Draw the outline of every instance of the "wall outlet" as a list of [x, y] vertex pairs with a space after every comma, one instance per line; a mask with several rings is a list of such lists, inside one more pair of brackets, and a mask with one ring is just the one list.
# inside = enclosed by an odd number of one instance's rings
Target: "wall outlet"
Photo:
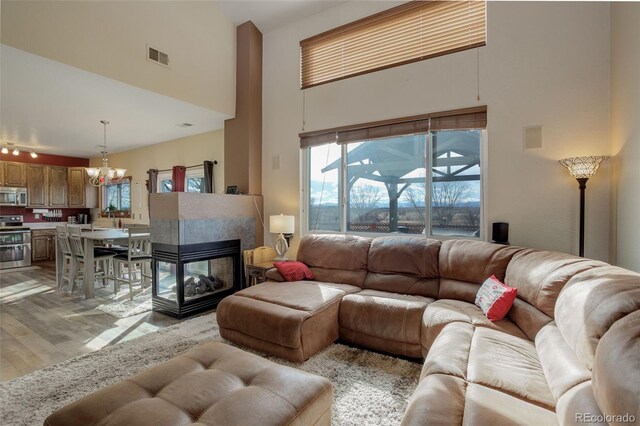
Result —
[[35, 219], [41, 219], [41, 215], [40, 214], [36, 214], [34, 215]]

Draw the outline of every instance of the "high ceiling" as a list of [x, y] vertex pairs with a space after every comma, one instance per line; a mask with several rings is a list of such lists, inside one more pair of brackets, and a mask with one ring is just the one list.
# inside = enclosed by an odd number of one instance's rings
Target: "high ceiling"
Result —
[[[123, 151], [223, 128], [224, 120], [231, 117], [182, 101], [133, 86], [1, 44], [0, 79], [0, 141], [16, 143], [42, 153], [82, 157], [96, 157], [100, 155], [98, 145], [103, 144], [103, 128], [100, 120], [110, 121], [107, 131], [107, 146], [110, 153]], [[264, 33], [294, 21], [314, 14], [344, 2], [315, 0], [270, 1], [224, 1], [216, 2], [225, 15], [236, 25], [251, 20]], [[179, 127], [183, 123], [192, 123], [192, 127]]]
[[259, 28], [261, 32], [265, 33], [290, 23], [315, 14], [345, 2], [346, 1], [322, 0], [281, 0], [277, 1], [269, 0], [248, 1], [238, 0], [228, 0], [216, 2], [225, 15], [235, 24], [238, 25], [250, 20]]
[[[32, 148], [41, 153], [82, 157], [95, 157], [101, 155], [98, 146], [104, 142], [103, 127], [99, 120], [106, 120], [110, 122], [107, 129], [107, 144], [109, 152], [117, 152], [197, 134], [221, 128], [228, 117], [210, 110], [185, 102], [149, 91], [16, 49], [3, 45], [0, 52], [2, 59], [0, 66], [1, 79], [0, 122], [0, 140], [12, 142]], [[178, 127], [183, 123], [192, 123], [192, 127]]]

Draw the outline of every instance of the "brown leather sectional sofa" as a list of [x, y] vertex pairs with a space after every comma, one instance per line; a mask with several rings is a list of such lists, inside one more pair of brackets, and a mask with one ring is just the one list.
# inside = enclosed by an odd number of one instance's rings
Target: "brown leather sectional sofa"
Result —
[[[371, 239], [352, 236], [314, 235], [302, 238], [297, 259], [310, 267], [317, 281], [284, 282], [275, 269], [267, 273], [271, 281], [241, 291], [221, 301], [216, 314], [223, 338], [300, 363], [337, 339], [392, 354], [425, 359], [420, 382], [409, 402], [403, 425], [444, 424], [571, 424], [580, 423], [611, 424], [640, 421], [640, 274], [604, 263], [566, 254], [467, 240], [438, 241], [430, 239], [391, 236]], [[473, 302], [481, 282], [492, 275], [518, 290], [518, 296], [505, 319], [491, 323]]]

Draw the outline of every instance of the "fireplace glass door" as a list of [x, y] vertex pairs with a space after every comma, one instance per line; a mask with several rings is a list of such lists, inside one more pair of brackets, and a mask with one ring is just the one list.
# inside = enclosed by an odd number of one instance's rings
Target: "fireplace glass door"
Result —
[[[232, 257], [222, 257], [220, 258], [189, 262], [182, 264], [183, 272], [183, 282], [182, 286], [185, 303], [200, 298], [208, 296], [214, 293], [222, 292], [232, 289], [234, 285], [234, 265]], [[162, 261], [157, 262], [159, 283], [158, 284], [158, 296], [176, 303], [177, 299], [179, 281], [176, 272], [177, 267], [175, 263]]]
[[178, 246], [156, 244], [152, 245], [153, 269], [153, 309], [163, 313], [180, 317], [212, 309], [216, 307], [220, 300], [240, 289], [241, 281], [241, 271], [240, 240], [230, 240], [226, 241]]

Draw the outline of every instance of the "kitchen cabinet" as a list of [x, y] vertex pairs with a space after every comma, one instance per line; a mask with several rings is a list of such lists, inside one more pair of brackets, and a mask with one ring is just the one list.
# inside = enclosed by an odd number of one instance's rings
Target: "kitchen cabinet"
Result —
[[46, 166], [38, 164], [27, 164], [26, 168], [28, 199], [27, 203], [29, 207], [44, 207], [48, 206], [48, 192], [46, 174]]
[[32, 229], [32, 237], [31, 246], [32, 252], [32, 261], [36, 261], [55, 260], [55, 230], [42, 230]]
[[26, 164], [18, 162], [0, 161], [0, 186], [11, 187], [26, 187]]
[[26, 164], [26, 170], [28, 197], [28, 207], [67, 207], [67, 168], [63, 166], [47, 166], [39, 164]]
[[67, 207], [67, 167], [61, 166], [47, 166], [49, 197], [49, 207]]
[[68, 207], [79, 208], [94, 208], [98, 207], [98, 189], [90, 184], [84, 167], [67, 167], [68, 174], [67, 178], [68, 186], [68, 198], [67, 196]]

